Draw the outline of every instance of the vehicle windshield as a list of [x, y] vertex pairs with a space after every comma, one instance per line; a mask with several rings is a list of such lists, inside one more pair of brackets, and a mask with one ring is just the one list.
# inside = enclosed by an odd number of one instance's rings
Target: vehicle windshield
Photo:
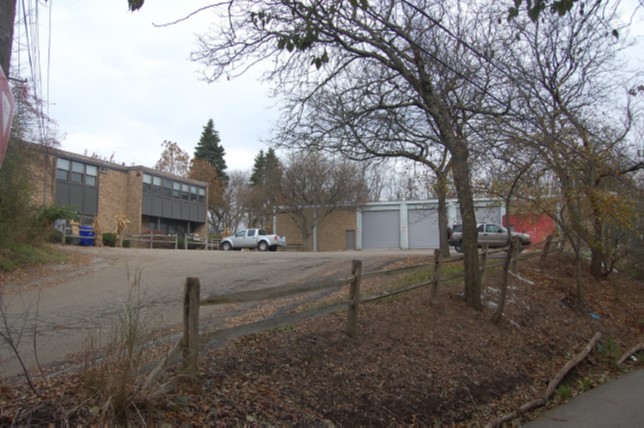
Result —
[[495, 224], [488, 224], [486, 227], [486, 232], [491, 233], [507, 233], [507, 232], [502, 226]]

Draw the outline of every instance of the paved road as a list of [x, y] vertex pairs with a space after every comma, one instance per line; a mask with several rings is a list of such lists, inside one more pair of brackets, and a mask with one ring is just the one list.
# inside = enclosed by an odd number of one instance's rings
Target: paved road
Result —
[[[363, 271], [378, 269], [388, 262], [415, 255], [429, 255], [430, 251], [379, 251], [314, 253], [298, 252], [260, 252], [250, 251], [234, 252], [64, 247], [74, 255], [92, 255], [91, 262], [80, 268], [62, 266], [50, 275], [36, 281], [25, 279], [23, 284], [11, 284], [11, 288], [18, 286], [43, 285], [4, 298], [5, 310], [14, 333], [25, 325], [19, 346], [21, 356], [29, 367], [35, 366], [32, 331], [37, 331], [38, 359], [42, 365], [63, 360], [67, 354], [82, 351], [84, 342], [88, 337], [100, 335], [105, 340], [110, 334], [119, 317], [128, 298], [130, 278], [140, 273], [146, 319], [156, 327], [175, 327], [181, 324], [183, 289], [186, 277], [199, 277], [202, 296], [274, 286], [290, 282], [307, 281], [330, 274], [336, 277], [349, 276], [352, 258], [363, 260]], [[0, 377], [15, 375], [21, 371], [18, 361], [5, 343], [0, 343]], [[212, 306], [201, 309], [201, 314], [215, 320], [224, 309]]]
[[623, 376], [616, 380], [609, 382], [581, 395], [570, 402], [546, 413], [536, 420], [524, 425], [527, 428], [604, 428], [608, 427], [637, 428], [644, 426], [644, 369], [639, 369]]

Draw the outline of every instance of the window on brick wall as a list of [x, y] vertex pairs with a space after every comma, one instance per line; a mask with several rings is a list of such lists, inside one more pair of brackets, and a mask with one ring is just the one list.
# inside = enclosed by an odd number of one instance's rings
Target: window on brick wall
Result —
[[56, 180], [68, 182], [80, 185], [84, 185], [90, 187], [96, 187], [98, 180], [98, 166], [86, 164], [81, 162], [68, 160], [69, 159], [58, 158], [56, 166]]
[[143, 190], [144, 192], [149, 193], [151, 192], [152, 180], [152, 176], [148, 174], [144, 174], [143, 177]]
[[[143, 174], [143, 192], [148, 193], [154, 193], [166, 197], [201, 203], [205, 203], [206, 193], [206, 189], [203, 187], [191, 185], [177, 181], [148, 174]], [[69, 166], [63, 165], [59, 168], [61, 177], [68, 173], [65, 168], [69, 169]]]

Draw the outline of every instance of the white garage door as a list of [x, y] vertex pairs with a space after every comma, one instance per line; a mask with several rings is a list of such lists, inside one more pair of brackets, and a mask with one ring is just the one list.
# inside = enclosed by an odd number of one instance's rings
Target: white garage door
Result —
[[409, 209], [408, 214], [409, 248], [414, 249], [440, 248], [439, 242], [440, 242], [438, 226], [438, 214], [436, 210], [428, 209]]
[[362, 231], [363, 249], [371, 249], [400, 248], [400, 214], [398, 210], [393, 211], [363, 211], [362, 216]]

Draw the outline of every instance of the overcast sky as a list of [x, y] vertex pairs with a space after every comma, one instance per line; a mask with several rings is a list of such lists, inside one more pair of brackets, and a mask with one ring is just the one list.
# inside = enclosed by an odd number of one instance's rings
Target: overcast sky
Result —
[[[117, 162], [153, 167], [160, 156], [162, 141], [167, 140], [175, 142], [192, 156], [204, 126], [212, 118], [226, 153], [226, 160], [229, 170], [251, 170], [256, 153], [268, 146], [260, 140], [268, 138], [279, 113], [274, 100], [267, 97], [268, 87], [258, 82], [259, 70], [240, 78], [209, 84], [200, 80], [201, 65], [189, 60], [190, 52], [196, 48], [196, 36], [206, 31], [214, 18], [207, 11], [178, 24], [161, 28], [151, 25], [174, 21], [211, 2], [211, 0], [148, 0], [140, 11], [132, 13], [127, 10], [127, 0], [49, 0], [39, 11], [40, 30], [39, 45], [42, 79], [50, 85], [44, 84], [42, 98], [49, 101], [49, 116], [58, 123], [63, 149], [77, 153], [97, 154], [104, 158], [114, 157]], [[12, 65], [25, 69], [29, 63], [25, 54], [12, 57]], [[16, 34], [15, 44], [25, 45], [24, 31], [22, 27]], [[641, 14], [631, 28], [634, 33], [642, 34]], [[632, 50], [640, 59], [636, 66], [641, 67], [642, 48], [639, 42]], [[628, 5], [638, 4], [636, 0], [625, 0]], [[28, 0], [27, 5], [36, 3]]]
[[[257, 82], [258, 72], [238, 79], [209, 84], [199, 79], [200, 64], [189, 61], [190, 52], [196, 48], [196, 35], [207, 30], [213, 15], [204, 13], [174, 26], [159, 28], [152, 25], [176, 20], [208, 2], [199, 0], [190, 1], [164, 0], [147, 1], [140, 11], [132, 13], [127, 10], [127, 0], [52, 0], [46, 3], [51, 8], [51, 41], [49, 79], [49, 114], [57, 123], [62, 135], [62, 149], [78, 153], [95, 153], [108, 158], [114, 154], [114, 161], [153, 167], [160, 156], [162, 141], [167, 140], [175, 142], [192, 156], [205, 124], [212, 118], [226, 153], [226, 160], [229, 170], [252, 168], [255, 155], [267, 146], [259, 140], [268, 137], [279, 112], [274, 101], [266, 96], [268, 87]], [[40, 52], [44, 81], [46, 76], [48, 9], [40, 7]]]

